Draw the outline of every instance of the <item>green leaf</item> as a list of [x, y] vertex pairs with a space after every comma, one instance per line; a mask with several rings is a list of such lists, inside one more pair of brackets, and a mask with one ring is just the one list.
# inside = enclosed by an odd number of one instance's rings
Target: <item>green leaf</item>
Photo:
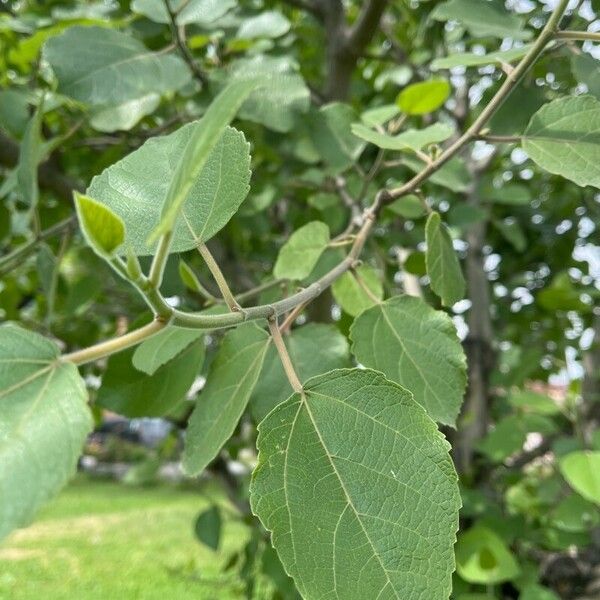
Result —
[[97, 108], [92, 114], [90, 120], [90, 125], [97, 130], [104, 132], [127, 131], [131, 129], [145, 116], [153, 113], [160, 104], [160, 95], [151, 93], [144, 96], [130, 100], [114, 106], [102, 106]]
[[573, 452], [563, 457], [559, 462], [560, 471], [570, 486], [584, 498], [600, 506], [600, 451], [581, 451], [579, 452]]
[[452, 54], [446, 57], [435, 59], [429, 67], [433, 70], [449, 69], [457, 67], [463, 67], [482, 66], [490, 64], [496, 64], [500, 65], [513, 63], [523, 58], [530, 49], [532, 45], [529, 44], [503, 51], [492, 52], [485, 54], [477, 54], [469, 52]]
[[214, 551], [218, 550], [221, 538], [222, 522], [219, 506], [213, 505], [201, 513], [200, 513], [196, 520], [194, 529], [196, 536], [201, 543]]
[[399, 107], [395, 104], [390, 104], [369, 109], [359, 115], [362, 122], [370, 127], [374, 127], [381, 126], [399, 114]]
[[[159, 222], [162, 206], [165, 200], [170, 182], [174, 180], [176, 165], [181, 164], [187, 143], [201, 126], [201, 120], [186, 125], [169, 135], [149, 140], [138, 149], [93, 178], [86, 193], [107, 206], [124, 220], [126, 228], [126, 244], [138, 255], [152, 254], [153, 250], [146, 245], [146, 238]], [[181, 252], [195, 248], [197, 241], [205, 242], [217, 233], [230, 219], [244, 200], [249, 190], [250, 170], [249, 146], [242, 133], [231, 128], [227, 128], [193, 184], [175, 228], [171, 252]]]
[[529, 390], [520, 390], [509, 395], [509, 402], [513, 407], [537, 414], [546, 415], [555, 415], [561, 412], [559, 407], [548, 395], [534, 392]]
[[202, 294], [205, 290], [194, 272], [184, 260], [180, 260], [178, 269], [180, 277], [185, 286], [192, 291], [198, 293]]
[[[456, 192], [464, 192], [468, 190], [471, 182], [471, 177], [463, 160], [457, 157], [455, 157], [448, 162], [428, 178], [429, 182], [436, 184]], [[416, 173], [420, 172], [424, 167], [423, 162], [415, 157], [408, 157], [403, 159], [403, 163], [412, 171]]]
[[550, 589], [536, 584], [530, 584], [523, 588], [522, 592], [520, 596], [520, 600], [560, 600], [559, 596], [554, 592]]
[[426, 210], [420, 198], [414, 194], [410, 194], [402, 197], [396, 200], [387, 206], [386, 209], [398, 215], [407, 219], [417, 219], [424, 216], [426, 214]]
[[527, 239], [522, 229], [517, 220], [513, 217], [502, 220], [496, 219], [492, 221], [494, 225], [505, 239], [520, 253], [524, 252], [527, 247]]
[[600, 99], [600, 71], [597, 59], [587, 54], [573, 54], [571, 58], [571, 69], [576, 80], [587, 87], [589, 93]]
[[0, 90], [0, 128], [3, 129], [12, 136], [19, 138], [24, 134], [29, 119], [28, 100], [30, 95], [17, 89], [11, 90]]
[[155, 242], [159, 236], [171, 232], [174, 228], [185, 202], [188, 198], [213, 150], [221, 139], [227, 127], [244, 101], [259, 84], [259, 80], [247, 80], [249, 81], [231, 83], [215, 98], [196, 127], [192, 132], [185, 147], [181, 160], [175, 169], [162, 208], [161, 220], [159, 224], [150, 235], [148, 241]]
[[486, 186], [481, 191], [482, 199], [490, 201], [499, 204], [522, 206], [527, 205], [531, 202], [532, 197], [529, 188], [524, 185], [513, 183], [507, 183], [500, 187]]
[[488, 211], [484, 208], [467, 204], [462, 203], [458, 204], [454, 204], [450, 209], [447, 216], [448, 220], [450, 226], [460, 228], [467, 231], [471, 226], [484, 220], [488, 219], [489, 215]]
[[334, 371], [307, 381], [302, 394], [296, 393], [273, 410], [259, 426], [258, 446], [259, 456], [251, 485], [251, 508], [272, 534], [272, 543], [303, 598], [320, 598], [327, 594], [348, 600], [399, 598], [403, 600], [447, 600], [451, 590], [451, 575], [454, 568], [453, 545], [458, 524], [459, 497], [456, 474], [448, 453], [449, 445], [423, 410], [406, 390], [374, 371], [353, 369]]
[[401, 111], [408, 115], [421, 115], [433, 112], [442, 106], [449, 96], [451, 91], [450, 84], [446, 79], [433, 78], [429, 80], [412, 84], [403, 89], [397, 97], [396, 102]]
[[164, 329], [143, 342], [135, 349], [132, 358], [132, 363], [135, 368], [149, 375], [153, 375], [160, 367], [173, 359], [194, 342], [203, 336], [204, 332], [201, 330], [188, 329], [171, 326]]
[[[194, 24], [205, 27], [210, 25], [223, 16], [237, 4], [235, 0], [170, 0], [170, 5], [174, 12], [177, 13], [176, 21], [178, 25], [185, 25]], [[134, 0], [131, 4], [131, 10], [137, 13], [145, 16], [155, 22], [165, 24], [170, 22], [169, 16], [164, 4], [164, 0]]]
[[523, 449], [528, 433], [535, 432], [545, 434], [553, 433], [556, 429], [554, 423], [545, 416], [534, 414], [527, 414], [523, 415], [510, 415], [496, 422], [495, 428], [478, 444], [478, 449], [494, 462], [501, 462], [508, 457]]
[[582, 533], [590, 531], [600, 523], [600, 513], [592, 502], [587, 501], [581, 496], [577, 494], [572, 494], [562, 500], [551, 513], [551, 525], [563, 531], [577, 533]]
[[568, 272], [564, 271], [556, 274], [549, 285], [538, 293], [536, 299], [537, 303], [544, 309], [552, 312], [559, 311], [578, 311], [583, 312], [590, 309], [589, 305], [584, 304], [580, 297], [580, 293], [575, 287], [572, 282]]
[[[294, 329], [284, 337], [285, 344], [297, 374], [302, 382], [331, 370], [350, 366], [349, 346], [346, 337], [333, 325], [318, 323], [310, 323]], [[284, 371], [276, 349], [272, 344], [267, 351], [262, 372], [250, 400], [251, 413], [256, 422], [260, 422], [276, 406], [288, 398], [293, 391]]]
[[198, 475], [214, 459], [227, 440], [231, 437], [246, 407], [251, 394], [260, 374], [270, 338], [266, 332], [253, 323], [249, 323], [236, 328], [225, 336], [218, 353], [211, 365], [205, 386], [198, 398], [187, 428], [183, 458], [183, 470], [189, 475]]
[[40, 281], [41, 287], [46, 297], [47, 302], [51, 301], [51, 297], [53, 296], [55, 284], [55, 273], [58, 265], [56, 257], [49, 246], [44, 243], [38, 246], [37, 253], [37, 259], [36, 263], [38, 276]]
[[274, 277], [280, 279], [302, 280], [310, 275], [321, 255], [327, 247], [330, 241], [329, 229], [326, 224], [318, 221], [312, 221], [294, 232], [280, 250], [274, 268]]
[[353, 353], [359, 363], [382, 372], [389, 378], [410, 390], [419, 404], [425, 409], [433, 420], [448, 425], [454, 425], [462, 403], [466, 385], [466, 359], [453, 322], [447, 314], [433, 309], [421, 299], [404, 295], [394, 297], [361, 313], [356, 319], [350, 329]]
[[523, 148], [530, 158], [542, 168], [551, 173], [560, 175], [582, 186], [592, 185], [600, 188], [600, 101], [592, 96], [586, 95], [575, 97], [566, 97], [555, 100], [543, 106], [532, 117], [522, 139]]
[[253, 57], [238, 59], [213, 77], [221, 86], [231, 82], [241, 82], [261, 78], [262, 86], [251, 93], [239, 110], [239, 117], [261, 124], [272, 130], [285, 133], [293, 129], [297, 124], [298, 116], [308, 111], [310, 103], [310, 92], [299, 72], [298, 64], [288, 56], [277, 57], [258, 55]]
[[47, 40], [43, 49], [43, 57], [50, 64], [57, 78], [59, 92], [76, 100], [93, 105], [118, 105], [130, 100], [141, 98], [151, 93], [161, 94], [179, 89], [190, 81], [191, 75], [185, 63], [177, 56], [149, 51], [141, 42], [126, 34], [102, 27], [89, 27], [73, 26], [61, 34]]
[[[335, 300], [346, 313], [352, 316], [357, 316], [363, 311], [375, 304], [374, 298], [381, 300], [384, 294], [383, 287], [379, 274], [374, 268], [364, 263], [355, 269], [356, 274], [349, 272], [345, 273], [335, 281], [332, 287], [332, 292]], [[363, 284], [362, 286], [357, 279], [357, 275]], [[367, 288], [370, 294], [365, 291], [363, 285]]]
[[139, 417], [154, 417], [166, 415], [181, 406], [203, 363], [205, 346], [203, 338], [192, 343], [171, 360], [158, 367], [151, 376], [133, 367], [132, 362], [135, 349], [128, 349], [113, 355], [109, 358], [96, 401], [98, 405], [130, 418]]
[[351, 129], [352, 124], [357, 121], [357, 116], [352, 107], [346, 104], [335, 102], [309, 113], [308, 126], [311, 140], [320, 156], [335, 173], [341, 172], [355, 163], [365, 147], [365, 142], [352, 134]]
[[464, 297], [466, 286], [458, 258], [454, 250], [452, 240], [446, 225], [442, 223], [439, 213], [431, 212], [426, 224], [426, 241], [427, 245], [426, 258], [427, 272], [430, 279], [432, 289], [441, 299], [444, 306], [451, 306]]
[[410, 129], [394, 136], [388, 135], [374, 130], [361, 124], [356, 123], [352, 125], [352, 133], [356, 136], [381, 148], [391, 150], [405, 150], [409, 149], [415, 151], [420, 150], [426, 146], [444, 141], [450, 137], [454, 132], [454, 128], [447, 124], [437, 123], [421, 130]]
[[53, 343], [39, 335], [12, 325], [3, 325], [0, 330], [0, 540], [13, 529], [28, 524], [40, 507], [57, 493], [75, 473], [77, 462], [87, 435], [92, 430], [92, 420], [87, 404], [87, 395], [84, 383], [74, 365], [60, 361], [58, 348]]
[[41, 131], [44, 111], [43, 106], [43, 101], [41, 101], [35, 112], [26, 125], [22, 141], [20, 147], [18, 163], [16, 169], [17, 185], [23, 201], [27, 206], [33, 209], [37, 206], [39, 197], [38, 176], [38, 166], [44, 156], [42, 132]]
[[269, 11], [263, 11], [256, 16], [245, 19], [241, 24], [236, 35], [238, 39], [271, 38], [276, 38], [286, 34], [290, 29], [290, 22], [283, 14], [278, 11], [273, 10]]
[[494, 1], [482, 0], [448, 0], [435, 7], [430, 16], [433, 19], [440, 21], [457, 21], [466, 28], [473, 37], [485, 37], [508, 38], [525, 40], [531, 38], [533, 32], [523, 29], [523, 23], [520, 17], [506, 10], [503, 3]]
[[493, 531], [480, 525], [476, 525], [460, 535], [456, 547], [457, 572], [466, 582], [491, 585], [512, 579], [519, 575], [520, 569], [514, 557], [502, 539]]
[[80, 227], [90, 246], [101, 256], [111, 257], [123, 243], [125, 239], [125, 226], [122, 219], [107, 206], [89, 197], [74, 191], [74, 199]]

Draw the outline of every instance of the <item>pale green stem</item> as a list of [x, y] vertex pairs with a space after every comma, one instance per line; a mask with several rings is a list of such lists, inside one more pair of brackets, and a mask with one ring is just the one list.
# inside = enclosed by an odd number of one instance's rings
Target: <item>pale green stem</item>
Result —
[[558, 39], [564, 40], [585, 41], [591, 41], [595, 42], [600, 43], [600, 32], [576, 31], [570, 31], [566, 30], [564, 31], [558, 32], [554, 35]]
[[221, 270], [218, 264], [212, 255], [206, 244], [199, 242], [197, 245], [198, 250], [204, 260], [214, 279], [218, 287], [225, 302], [231, 311], [240, 311], [240, 306], [233, 295]]
[[153, 335], [165, 327], [167, 323], [161, 320], [157, 319], [140, 328], [119, 337], [108, 340], [87, 348], [61, 356], [61, 361], [70, 362], [79, 365], [94, 361], [135, 345], [147, 338]]
[[356, 269], [352, 268], [350, 272], [354, 278], [361, 289], [374, 304], [381, 304], [381, 300], [375, 296], [366, 284], [362, 277], [357, 273]]
[[302, 392], [303, 387], [297, 375], [278, 326], [276, 318], [271, 318], [268, 322], [272, 338], [279, 355], [285, 373], [292, 388], [296, 392]]
[[164, 271], [169, 254], [172, 238], [172, 231], [161, 236], [153, 259], [148, 278], [151, 285], [156, 289], [160, 288], [162, 282]]

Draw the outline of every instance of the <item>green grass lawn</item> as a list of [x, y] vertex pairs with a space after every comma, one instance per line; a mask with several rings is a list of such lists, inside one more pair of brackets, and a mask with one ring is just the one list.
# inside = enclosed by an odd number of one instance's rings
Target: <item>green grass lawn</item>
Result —
[[102, 482], [78, 479], [41, 513], [33, 524], [12, 534], [0, 547], [0, 599], [5, 600], [121, 600], [237, 599], [243, 597], [240, 583], [234, 576], [222, 572], [223, 567], [246, 542], [249, 533], [242, 524], [229, 521], [224, 523], [221, 547], [216, 553], [198, 543], [193, 530], [196, 515], [210, 504], [210, 497], [217, 497], [214, 490], [199, 491], [166, 486], [154, 487], [131, 487], [112, 482]]

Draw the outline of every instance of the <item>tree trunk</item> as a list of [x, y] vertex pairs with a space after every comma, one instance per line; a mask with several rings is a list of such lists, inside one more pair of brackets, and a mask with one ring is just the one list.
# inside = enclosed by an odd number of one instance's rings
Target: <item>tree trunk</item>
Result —
[[[468, 297], [471, 302], [471, 307], [467, 315], [468, 335], [464, 343], [468, 364], [468, 386], [465, 400], [455, 436], [453, 453], [457, 470], [462, 474], [469, 474], [472, 470], [473, 457], [476, 444], [486, 434], [489, 418], [490, 391], [489, 386], [489, 375], [494, 365], [493, 334], [490, 309], [491, 305], [489, 284], [484, 267], [483, 247], [485, 242], [487, 227], [487, 221], [482, 221], [472, 225], [467, 234], [468, 249], [466, 259], [466, 275], [468, 291]], [[479, 202], [476, 183], [466, 201], [472, 206], [477, 206]]]

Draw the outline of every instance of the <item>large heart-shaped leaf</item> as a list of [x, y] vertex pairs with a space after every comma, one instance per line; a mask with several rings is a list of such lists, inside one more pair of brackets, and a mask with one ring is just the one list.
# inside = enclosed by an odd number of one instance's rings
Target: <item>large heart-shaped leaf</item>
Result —
[[[87, 191], [90, 196], [108, 206], [123, 219], [126, 227], [126, 237], [124, 247], [130, 246], [138, 256], [151, 254], [153, 249], [145, 244], [148, 236], [160, 222], [162, 207], [177, 167], [183, 156], [187, 143], [201, 123], [197, 121], [181, 128], [169, 135], [149, 140], [138, 149], [110, 167], [93, 179]], [[180, 252], [194, 248], [198, 242], [204, 242], [218, 232], [229, 220], [244, 200], [249, 190], [250, 166], [249, 146], [242, 133], [232, 128], [227, 128], [211, 154], [191, 190], [177, 221], [171, 251]]]
[[309, 599], [328, 597], [347, 600], [382, 599], [423, 600], [447, 600], [451, 590], [451, 575], [454, 568], [453, 546], [458, 525], [459, 494], [456, 474], [448, 453], [449, 446], [432, 421], [406, 390], [374, 371], [353, 369], [334, 371], [307, 381], [303, 393], [296, 393], [270, 413], [259, 427], [259, 461], [251, 485], [251, 507], [272, 534], [272, 541], [287, 571], [294, 579], [302, 596]]
[[74, 473], [83, 444], [92, 427], [91, 415], [87, 405], [87, 395], [85, 386], [74, 365], [60, 361], [58, 348], [50, 341], [36, 334], [12, 325], [0, 327], [0, 540], [14, 528], [27, 524], [41, 506], [58, 492]]
[[453, 323], [446, 313], [435, 310], [419, 298], [408, 296], [396, 296], [361, 313], [351, 326], [350, 335], [353, 344], [352, 351], [360, 363], [383, 372], [389, 378], [406, 387], [434, 420], [449, 425], [454, 425], [461, 406], [466, 384], [466, 360]]

